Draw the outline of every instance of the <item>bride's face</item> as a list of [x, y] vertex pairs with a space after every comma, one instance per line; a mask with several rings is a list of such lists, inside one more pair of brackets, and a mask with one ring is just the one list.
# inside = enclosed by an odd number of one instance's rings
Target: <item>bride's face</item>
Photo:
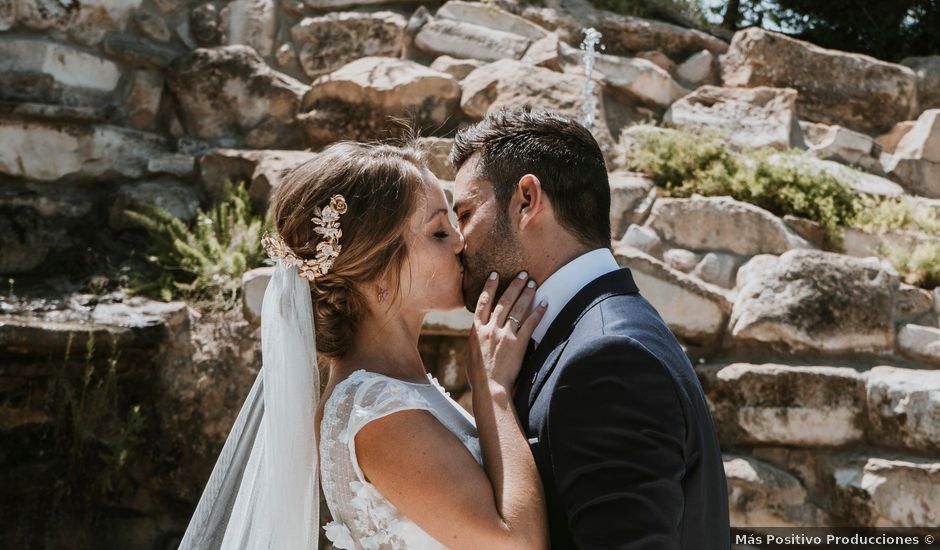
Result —
[[417, 208], [409, 221], [410, 231], [408, 235], [408, 260], [404, 263], [401, 275], [402, 302], [423, 312], [451, 310], [463, 306], [462, 289], [463, 268], [458, 256], [463, 249], [463, 241], [448, 217], [449, 209], [441, 183], [429, 171], [425, 171], [426, 188], [424, 197], [419, 197]]

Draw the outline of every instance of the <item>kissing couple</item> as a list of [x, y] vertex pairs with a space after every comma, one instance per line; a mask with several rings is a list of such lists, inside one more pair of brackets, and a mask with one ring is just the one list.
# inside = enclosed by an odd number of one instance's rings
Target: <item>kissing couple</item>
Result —
[[[263, 246], [276, 265], [262, 302], [262, 367], [225, 444], [183, 538], [181, 549], [309, 550], [318, 548], [320, 485], [331, 516], [324, 535], [336, 549], [507, 548], [729, 549], [730, 541], [726, 479], [713, 420], [692, 365], [659, 314], [640, 293], [628, 268], [619, 266], [611, 251], [610, 191], [603, 153], [589, 131], [571, 118], [525, 107], [498, 111], [458, 133], [450, 156], [457, 171], [450, 204], [419, 150], [406, 146], [337, 143], [288, 173], [270, 199], [276, 235], [264, 235]], [[425, 315], [464, 307], [473, 313], [466, 372], [472, 391], [472, 417], [425, 371], [417, 345]], [[330, 359], [329, 376], [321, 396], [317, 353]]]

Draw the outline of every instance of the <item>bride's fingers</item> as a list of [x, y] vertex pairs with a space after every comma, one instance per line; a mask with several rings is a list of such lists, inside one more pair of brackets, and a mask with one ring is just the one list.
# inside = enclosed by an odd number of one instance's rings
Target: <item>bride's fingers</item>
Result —
[[484, 285], [483, 290], [479, 296], [475, 312], [475, 316], [479, 321], [483, 326], [489, 322], [493, 299], [498, 283], [498, 273], [492, 272]]
[[547, 309], [547, 302], [542, 300], [530, 316], [526, 318], [517, 334], [517, 337], [524, 342], [528, 342], [534, 332], [535, 329], [543, 317], [545, 312]]
[[523, 289], [528, 276], [526, 272], [520, 272], [514, 279], [503, 293], [493, 311], [493, 316], [495, 316], [496, 326], [500, 327], [504, 325], [510, 309], [517, 300]]
[[512, 321], [511, 317], [516, 320], [518, 324], [514, 323], [514, 330], [518, 330], [523, 322], [529, 315], [532, 303], [535, 297], [536, 286], [534, 280], [530, 279], [527, 283], [507, 316], [507, 320]]

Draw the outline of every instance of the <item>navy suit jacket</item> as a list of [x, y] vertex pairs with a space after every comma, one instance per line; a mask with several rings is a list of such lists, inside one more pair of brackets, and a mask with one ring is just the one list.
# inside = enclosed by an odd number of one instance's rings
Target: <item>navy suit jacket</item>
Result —
[[552, 549], [585, 548], [729, 550], [730, 538], [727, 485], [714, 423], [692, 365], [660, 315], [639, 292], [627, 267], [599, 277], [580, 290], [557, 315], [536, 350], [530, 344], [513, 397], [545, 488]]

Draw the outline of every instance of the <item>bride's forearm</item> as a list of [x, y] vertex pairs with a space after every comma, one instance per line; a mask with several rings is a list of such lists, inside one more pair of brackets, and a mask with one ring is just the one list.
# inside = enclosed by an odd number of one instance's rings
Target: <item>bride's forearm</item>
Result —
[[497, 510], [504, 523], [507, 534], [513, 545], [535, 548], [547, 548], [547, 523], [543, 491], [537, 468], [518, 418], [512, 404], [511, 391], [501, 384], [491, 381], [481, 381], [473, 386], [472, 405], [480, 438], [485, 470], [491, 482]]

